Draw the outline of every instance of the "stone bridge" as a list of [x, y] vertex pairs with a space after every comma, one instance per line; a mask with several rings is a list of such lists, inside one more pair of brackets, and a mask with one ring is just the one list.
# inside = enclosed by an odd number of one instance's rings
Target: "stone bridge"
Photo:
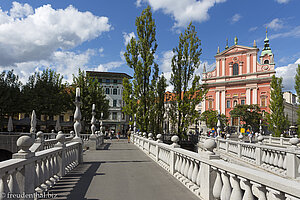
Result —
[[[104, 144], [100, 134], [89, 137], [90, 148], [83, 151], [83, 140], [78, 137], [66, 137], [61, 131], [56, 137], [55, 141], [49, 140], [41, 141], [42, 133], [38, 134], [34, 144], [30, 136], [23, 136], [17, 140], [20, 150], [9, 160], [0, 162], [0, 199], [8, 199], [20, 195], [18, 199], [33, 199], [37, 197], [41, 199], [53, 198], [58, 199], [145, 199], [179, 199], [224, 199], [228, 200], [261, 199], [291, 200], [300, 199], [300, 175], [299, 148], [295, 145], [299, 140], [293, 144], [292, 148], [282, 148], [277, 149], [259, 143], [262, 152], [266, 151], [270, 154], [268, 160], [266, 153], [264, 159], [256, 158], [258, 150], [253, 154], [252, 150], [247, 150], [245, 146], [252, 148], [251, 144], [241, 143], [227, 140], [223, 141], [210, 138], [201, 139], [204, 150], [197, 153], [180, 148], [177, 136], [172, 136], [172, 145], [164, 144], [160, 133], [155, 141], [151, 134], [131, 134], [130, 143], [126, 140], [114, 141], [107, 140]], [[220, 158], [218, 151], [224, 148], [226, 153], [226, 145], [229, 151], [235, 152], [239, 155], [256, 160], [261, 160], [262, 164], [268, 162], [270, 170], [255, 165], [245, 158], [244, 164], [229, 162]], [[275, 153], [282, 154], [282, 167], [279, 161], [273, 160], [281, 160], [279, 154], [276, 159]], [[25, 198], [20, 194], [28, 194]]]

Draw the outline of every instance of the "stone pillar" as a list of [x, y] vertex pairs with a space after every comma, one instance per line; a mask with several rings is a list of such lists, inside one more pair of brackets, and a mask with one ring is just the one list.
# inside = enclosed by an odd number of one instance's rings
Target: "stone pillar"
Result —
[[297, 157], [295, 153], [295, 152], [297, 148], [297, 144], [299, 143], [299, 138], [298, 140], [297, 136], [294, 138], [292, 138], [288, 141], [291, 143], [291, 147], [287, 147], [288, 151], [286, 155], [286, 159], [287, 167], [286, 165], [287, 171], [287, 176], [294, 179], [298, 176], [299, 176], [298, 169], [299, 165], [300, 165], [297, 161]]
[[[202, 170], [200, 193], [202, 198], [205, 199], [209, 199], [207, 200], [213, 199], [213, 187], [215, 174], [211, 172], [214, 172], [209, 164], [202, 162], [201, 165], [201, 172]], [[219, 156], [215, 155], [213, 151], [213, 150], [216, 146], [216, 144], [214, 140], [212, 139], [206, 139], [203, 145], [206, 150], [201, 153], [201, 156], [206, 158], [207, 159], [211, 160], [214, 159], [219, 159]]]
[[221, 60], [217, 60], [216, 65], [216, 76], [219, 77], [220, 75], [220, 63], [219, 65], [220, 61]]
[[[170, 161], [169, 159], [170, 172], [173, 176], [175, 172], [175, 155], [174, 151], [171, 150], [170, 153]], [[172, 136], [171, 141], [174, 143], [171, 146], [174, 148], [180, 148], [180, 145], [178, 145], [179, 137], [177, 135], [173, 135], [175, 136]]]
[[220, 92], [218, 89], [216, 92], [216, 109], [219, 113], [220, 111]]
[[93, 104], [92, 107], [92, 112], [91, 127], [91, 132], [92, 132], [88, 142], [90, 148], [94, 150], [97, 150], [98, 146], [99, 145], [97, 141], [97, 137], [95, 133], [96, 128], [95, 123], [96, 123], [95, 114], [96, 116], [95, 108], [95, 104]]
[[225, 76], [225, 58], [223, 58], [222, 61], [222, 76]]
[[225, 114], [225, 107], [226, 109], [225, 100], [225, 90], [221, 91], [221, 114]]
[[251, 92], [250, 88], [247, 88], [246, 91], [246, 104], [249, 105], [250, 105], [251, 101]]
[[257, 65], [257, 55], [255, 54], [253, 54], [253, 73], [256, 73], [257, 69], [256, 71]]
[[[35, 165], [34, 158], [35, 154], [28, 149], [33, 145], [34, 141], [30, 136], [21, 136], [17, 141], [17, 146], [21, 149], [15, 154], [13, 154], [12, 158], [15, 159], [27, 159], [27, 164], [16, 174], [16, 178], [18, 183], [20, 194], [24, 193], [29, 194], [33, 194], [35, 193], [35, 189], [34, 184], [36, 176], [35, 175]], [[34, 199], [32, 198], [20, 198], [23, 199]]]
[[58, 157], [59, 169], [58, 176], [61, 177], [65, 176], [66, 172], [65, 170], [66, 166], [66, 160], [65, 156], [66, 152], [65, 148], [66, 148], [65, 140], [65, 136], [62, 131], [59, 131], [57, 137], [56, 135], [56, 139], [58, 142], [55, 146], [55, 147], [59, 147], [62, 148], [61, 155], [60, 153]]
[[252, 104], [257, 104], [257, 88], [253, 88], [252, 99]]
[[247, 74], [251, 73], [250, 72], [250, 54], [247, 54], [247, 62], [246, 60], [247, 64], [246, 62], [247, 66]]

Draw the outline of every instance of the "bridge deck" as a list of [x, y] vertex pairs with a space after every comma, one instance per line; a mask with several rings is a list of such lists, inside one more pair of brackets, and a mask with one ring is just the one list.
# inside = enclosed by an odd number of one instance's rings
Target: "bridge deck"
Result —
[[115, 140], [111, 142], [108, 140], [103, 150], [91, 151], [84, 152], [84, 163], [80, 165], [60, 180], [49, 192], [59, 195], [55, 199], [78, 199], [125, 200], [154, 200], [152, 199], [167, 200], [198, 199], [195, 195], [186, 188], [166, 171], [149, 158], [140, 150], [132, 144], [128, 144], [126, 140], [120, 140], [119, 142]]

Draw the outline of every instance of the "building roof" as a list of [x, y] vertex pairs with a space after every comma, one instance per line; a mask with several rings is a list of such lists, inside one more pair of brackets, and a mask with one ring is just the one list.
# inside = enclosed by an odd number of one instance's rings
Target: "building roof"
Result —
[[107, 72], [91, 71], [86, 71], [86, 73], [91, 75], [94, 76], [110, 77], [115, 77], [126, 78], [131, 79], [133, 78], [129, 75], [125, 73], [113, 72]]

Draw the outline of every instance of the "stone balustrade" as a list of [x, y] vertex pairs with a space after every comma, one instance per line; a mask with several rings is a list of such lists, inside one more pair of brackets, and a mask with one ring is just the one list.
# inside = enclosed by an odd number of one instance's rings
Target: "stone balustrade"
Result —
[[0, 192], [1, 196], [0, 199], [9, 199], [11, 194], [26, 194], [21, 197], [16, 199], [37, 199], [37, 195], [46, 191], [51, 187], [64, 175], [82, 162], [82, 144], [78, 142], [71, 142], [66, 145], [66, 139], [64, 133], [59, 133], [56, 138], [57, 142], [54, 147], [36, 152], [31, 152], [30, 149], [34, 141], [30, 136], [22, 136], [17, 140], [17, 145], [20, 149], [18, 153], [14, 154], [12, 159], [6, 161], [0, 162]]
[[80, 134], [80, 136], [84, 143], [84, 146], [94, 150], [96, 150], [100, 148], [100, 146], [104, 144], [104, 134], [99, 131], [95, 131], [97, 132], [94, 134]]
[[[296, 179], [300, 178], [300, 148], [296, 147], [299, 141], [296, 137], [291, 139], [296, 141], [293, 144], [289, 143], [289, 147], [284, 146], [280, 147], [265, 145], [262, 143], [263, 138], [260, 138], [260, 141], [257, 143], [247, 143], [240, 141], [233, 141], [228, 139], [224, 139], [220, 138], [214, 138], [217, 144], [216, 150], [221, 154], [229, 155], [239, 159], [247, 162], [255, 166], [274, 173], [281, 176]], [[210, 137], [201, 136], [199, 147], [200, 146], [199, 152], [204, 146], [200, 144]]]
[[[179, 139], [176, 135], [172, 137], [173, 144], [169, 145], [162, 143], [160, 134], [158, 134], [157, 141], [154, 141], [151, 133], [147, 139], [147, 134], [136, 133], [131, 135], [131, 141], [151, 158], [175, 177], [201, 199], [209, 200], [214, 199], [218, 199], [227, 200], [231, 199], [235, 200], [246, 199], [274, 199], [283, 200], [281, 199], [291, 200], [300, 199], [300, 183], [294, 180], [284, 178], [268, 172], [231, 163], [221, 160], [218, 156], [214, 154], [213, 149], [217, 146], [216, 141], [210, 138], [203, 141], [203, 147], [207, 150], [196, 153], [180, 148], [177, 143]], [[243, 155], [250, 159], [252, 156], [253, 147], [257, 148], [251, 144], [242, 147], [242, 145], [238, 146], [238, 143], [227, 143], [219, 142], [218, 146], [228, 151], [240, 150], [240, 155]], [[292, 153], [292, 150], [286, 153]], [[263, 155], [264, 150], [261, 151]]]
[[[277, 146], [290, 146], [290, 142], [288, 141], [292, 138], [287, 138], [282, 135], [279, 137], [274, 137], [271, 135], [267, 136], [262, 136], [263, 138], [263, 143], [266, 144]], [[299, 146], [300, 144], [298, 144], [298, 148]]]

